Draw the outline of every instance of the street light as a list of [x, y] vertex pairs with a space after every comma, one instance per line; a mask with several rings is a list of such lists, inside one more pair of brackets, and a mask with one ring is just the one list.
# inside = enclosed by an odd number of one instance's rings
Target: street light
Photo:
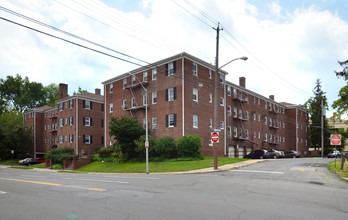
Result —
[[[239, 60], [243, 60], [245, 61], [249, 58], [244, 56], [242, 57], [236, 58], [228, 62], [220, 67], [218, 65], [218, 45], [217, 47], [217, 54], [215, 70], [215, 91], [214, 110], [214, 131], [219, 130], [217, 127], [218, 110], [217, 103], [218, 96], [217, 94], [218, 90], [217, 88], [219, 75], [219, 71], [224, 67], [234, 61]], [[217, 153], [218, 155], [217, 148], [218, 147], [214, 147], [214, 168], [215, 170], [218, 169], [218, 158]], [[225, 132], [224, 139], [224, 144], [226, 144], [226, 118], [224, 118], [224, 128]], [[225, 91], [224, 93], [224, 98], [225, 102], [224, 107], [224, 116], [226, 116], [226, 100]], [[226, 85], [225, 82], [225, 76], [224, 78], [224, 92], [225, 90]]]
[[127, 73], [130, 75], [134, 76], [138, 81], [141, 86], [144, 90], [146, 94], [146, 98], [145, 111], [145, 119], [146, 139], [145, 143], [146, 153], [146, 174], [149, 174], [149, 170], [148, 157], [148, 150], [149, 146], [148, 135], [148, 94], [147, 90], [143, 85], [143, 84], [136, 75], [135, 75], [131, 73]]

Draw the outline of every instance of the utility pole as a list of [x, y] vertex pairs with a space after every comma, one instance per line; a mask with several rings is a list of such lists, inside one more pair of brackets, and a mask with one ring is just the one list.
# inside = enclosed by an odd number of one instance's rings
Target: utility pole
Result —
[[322, 96], [321, 105], [321, 157], [324, 158], [324, 121], [323, 119], [324, 115], [324, 111], [323, 98]]
[[[219, 58], [219, 31], [224, 29], [220, 29], [219, 24], [218, 22], [218, 25], [216, 29], [214, 27], [213, 29], [217, 31], [216, 44], [216, 52], [215, 71], [215, 83], [214, 90], [215, 88], [214, 95], [214, 121], [213, 126], [215, 132], [218, 128], [218, 82], [220, 77], [219, 76], [219, 68], [218, 64]], [[214, 148], [214, 170], [218, 169], [218, 158], [217, 145], [215, 145]]]

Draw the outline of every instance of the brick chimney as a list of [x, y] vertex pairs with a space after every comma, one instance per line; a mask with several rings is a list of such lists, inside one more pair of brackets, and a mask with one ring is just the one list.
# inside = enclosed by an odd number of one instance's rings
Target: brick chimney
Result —
[[101, 90], [97, 88], [95, 90], [95, 94], [97, 95], [101, 95]]
[[68, 85], [63, 83], [60, 83], [59, 86], [59, 97], [60, 99], [64, 99], [64, 98], [68, 97]]
[[244, 77], [239, 77], [239, 86], [244, 87], [242, 88], [246, 88], [246, 78]]
[[274, 101], [274, 95], [270, 95], [269, 98]]

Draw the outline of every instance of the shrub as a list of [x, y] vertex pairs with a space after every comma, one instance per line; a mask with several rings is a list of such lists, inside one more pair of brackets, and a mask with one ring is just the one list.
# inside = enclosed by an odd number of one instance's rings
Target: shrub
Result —
[[111, 146], [108, 147], [100, 148], [98, 152], [99, 156], [103, 158], [107, 157], [111, 157], [111, 155], [114, 151], [113, 147]]
[[[137, 146], [135, 150], [138, 154], [139, 155], [138, 158], [145, 158], [146, 156], [146, 149], [145, 147], [146, 135], [143, 135], [139, 137], [140, 138], [134, 141], [134, 142], [136, 146]], [[148, 138], [149, 144], [149, 148], [148, 153], [149, 151], [149, 157], [151, 157], [155, 156], [155, 149], [156, 143], [154, 139], [149, 135]], [[137, 159], [137, 158], [133, 158], [133, 159]]]
[[63, 147], [65, 148], [59, 148], [51, 150], [50, 152], [46, 153], [45, 158], [50, 159], [52, 159], [52, 162], [55, 164], [63, 164], [64, 159], [65, 160], [69, 160], [73, 159], [73, 155], [74, 151], [73, 149], [68, 147]]
[[176, 157], [178, 152], [177, 149], [174, 139], [170, 137], [163, 137], [159, 139], [158, 139], [156, 143], [155, 150], [157, 155], [160, 157], [167, 159], [174, 158]]
[[186, 157], [198, 158], [201, 153], [200, 149], [201, 147], [201, 138], [195, 135], [186, 135], [177, 140], [176, 144], [178, 151], [179, 156], [181, 157], [188, 158]]
[[52, 169], [63, 169], [63, 165], [61, 164], [54, 164], [52, 167]]

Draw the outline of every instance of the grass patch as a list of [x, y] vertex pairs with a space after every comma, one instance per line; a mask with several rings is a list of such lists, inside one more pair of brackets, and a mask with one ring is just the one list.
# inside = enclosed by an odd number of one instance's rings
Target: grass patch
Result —
[[14, 167], [9, 167], [7, 168], [18, 169], [25, 169], [23, 170], [30, 169], [34, 169], [32, 167], [26, 166], [18, 166]]
[[46, 168], [46, 164], [44, 163], [40, 163], [38, 164], [31, 165], [28, 167], [37, 168]]
[[[171, 172], [186, 171], [206, 168], [213, 167], [213, 161], [214, 163], [213, 157], [206, 157], [201, 160], [190, 160], [188, 161], [180, 159], [160, 162], [149, 162], [149, 170], [151, 173], [158, 172]], [[76, 170], [76, 171], [93, 172], [123, 173], [145, 173], [146, 169], [146, 163], [144, 162], [115, 163], [111, 162], [94, 162], [87, 165]], [[248, 159], [238, 158], [218, 157], [218, 165], [221, 166], [227, 164], [239, 162], [247, 160]]]
[[331, 170], [332, 170], [338, 173], [343, 177], [348, 178], [348, 161], [346, 161], [344, 165], [343, 170], [341, 170], [341, 160], [336, 160], [336, 168], [335, 165], [335, 161], [333, 161], [328, 164], [328, 169]]
[[18, 160], [1, 160], [0, 163], [0, 165], [13, 165], [11, 164], [16, 165], [18, 164]]

